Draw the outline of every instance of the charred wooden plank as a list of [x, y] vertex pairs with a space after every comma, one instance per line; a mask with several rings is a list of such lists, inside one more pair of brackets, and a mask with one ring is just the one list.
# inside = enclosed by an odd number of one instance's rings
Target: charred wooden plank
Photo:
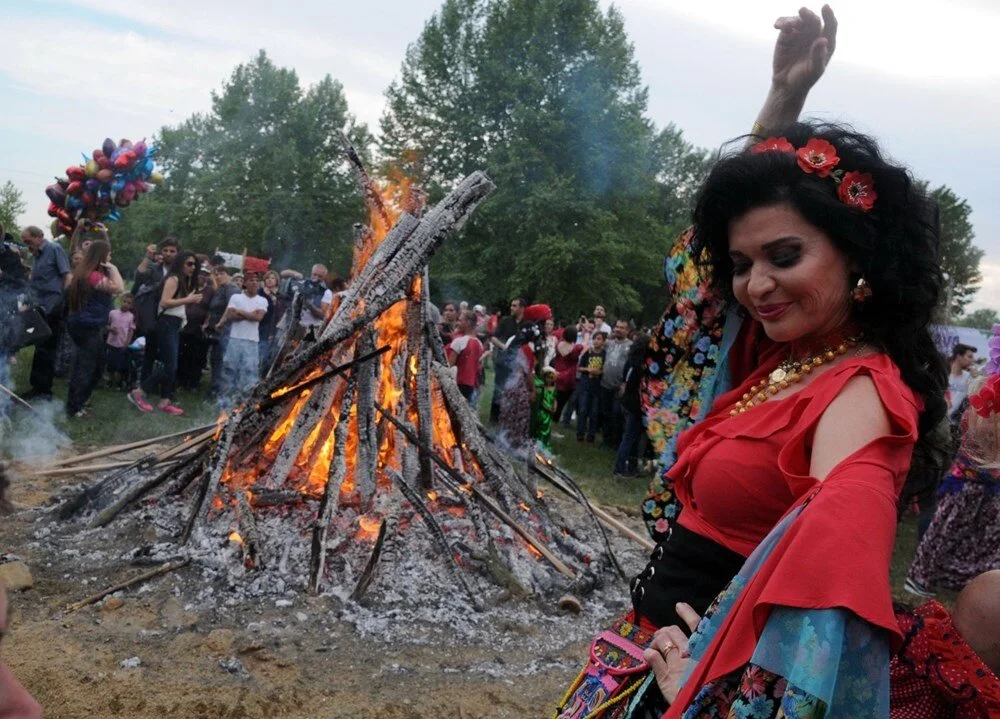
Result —
[[348, 379], [340, 405], [337, 425], [334, 429], [334, 454], [312, 532], [309, 585], [313, 592], [319, 591], [326, 559], [327, 543], [329, 526], [339, 497], [340, 489], [346, 475], [345, 445], [349, 431], [351, 409], [356, 393], [357, 380], [353, 374]]

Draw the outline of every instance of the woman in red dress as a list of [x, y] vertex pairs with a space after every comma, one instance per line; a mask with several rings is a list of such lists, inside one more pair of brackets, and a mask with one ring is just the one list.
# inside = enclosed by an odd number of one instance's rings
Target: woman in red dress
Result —
[[[700, 193], [695, 215], [695, 249], [709, 256], [713, 285], [726, 290], [775, 345], [765, 361], [741, 385], [718, 399], [705, 419], [680, 437], [677, 462], [670, 471], [682, 509], [669, 538], [657, 546], [646, 569], [631, 582], [634, 616], [611, 633], [644, 645], [655, 628], [678, 624], [677, 604], [684, 601], [700, 614], [713, 602], [690, 642], [691, 659], [681, 687], [668, 710], [651, 675], [638, 673], [616, 682], [589, 668], [563, 705], [562, 716], [811, 718], [888, 716], [889, 655], [900, 636], [891, 601], [889, 567], [896, 524], [896, 503], [917, 439], [944, 415], [945, 369], [927, 329], [943, 291], [935, 208], [904, 168], [888, 163], [872, 139], [838, 126], [794, 124], [778, 132], [764, 132], [748, 147], [717, 162]], [[678, 659], [682, 636], [660, 631], [644, 659], [654, 665]], [[614, 637], [591, 655], [616, 658]]]

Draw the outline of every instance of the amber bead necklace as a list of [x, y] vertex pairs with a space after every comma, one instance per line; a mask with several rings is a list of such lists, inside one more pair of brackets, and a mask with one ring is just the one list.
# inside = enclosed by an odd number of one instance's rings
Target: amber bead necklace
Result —
[[798, 382], [824, 364], [831, 362], [839, 356], [843, 355], [850, 349], [858, 346], [862, 342], [863, 336], [845, 338], [835, 346], [830, 346], [801, 359], [790, 358], [784, 361], [766, 377], [750, 388], [734, 406], [729, 416], [736, 416], [744, 413], [749, 409], [764, 402], [770, 397]]

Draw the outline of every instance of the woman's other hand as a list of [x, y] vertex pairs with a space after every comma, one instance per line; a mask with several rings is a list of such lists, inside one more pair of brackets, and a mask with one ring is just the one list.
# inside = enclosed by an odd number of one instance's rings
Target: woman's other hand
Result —
[[[644, 656], [654, 673], [659, 689], [668, 703], [672, 704], [679, 693], [681, 680], [690, 659], [687, 651], [688, 639], [683, 630], [674, 624], [660, 629], [656, 632], [649, 648], [644, 651]], [[675, 610], [693, 634], [702, 618], [687, 603], [677, 603]]]

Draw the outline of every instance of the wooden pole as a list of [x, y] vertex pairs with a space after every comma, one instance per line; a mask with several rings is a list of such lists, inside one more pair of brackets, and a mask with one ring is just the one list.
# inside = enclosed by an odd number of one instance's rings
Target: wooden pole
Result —
[[[594, 514], [601, 523], [637, 543], [649, 551], [653, 550], [656, 545], [650, 538], [637, 533], [612, 516], [602, 507], [594, 501], [586, 499]], [[537, 473], [563, 492], [575, 500], [580, 501], [580, 497], [567, 485], [551, 473], [542, 469], [536, 465], [532, 465]]]
[[159, 442], [204, 431], [210, 428], [218, 428], [219, 421], [198, 427], [120, 445], [111, 446], [92, 452], [52, 462], [48, 466], [52, 468], [61, 467], [76, 464], [122, 452], [147, 446]]
[[[92, 465], [65, 467], [50, 469], [42, 469], [31, 474], [35, 476], [64, 476], [97, 472], [120, 468], [133, 464], [134, 460], [122, 460], [108, 463]], [[150, 466], [161, 463], [174, 457], [193, 447], [210, 439], [216, 433], [216, 425], [211, 425], [209, 429], [194, 437], [159, 453], [152, 460]]]
[[104, 590], [75, 603], [67, 605], [65, 612], [74, 612], [89, 605], [93, 604], [111, 594], [145, 582], [149, 580], [183, 567], [190, 563], [190, 557], [185, 559], [169, 563]]
[[14, 392], [2, 384], [0, 384], [0, 390], [22, 405], [26, 407], [37, 415], [41, 416], [35, 408], [29, 403]]

